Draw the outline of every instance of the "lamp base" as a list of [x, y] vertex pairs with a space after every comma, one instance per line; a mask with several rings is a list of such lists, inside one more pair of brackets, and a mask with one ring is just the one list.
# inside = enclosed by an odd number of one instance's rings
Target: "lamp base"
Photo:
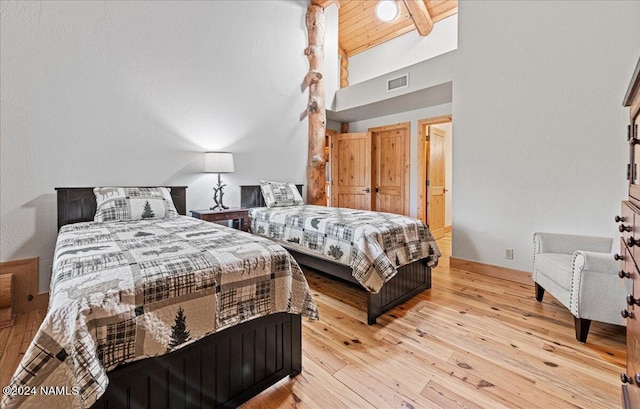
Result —
[[226, 186], [221, 183], [220, 173], [218, 173], [218, 185], [213, 187], [214, 194], [213, 197], [214, 202], [214, 206], [209, 209], [211, 210], [218, 210], [222, 211], [228, 209], [228, 207], [223, 205], [223, 188]]

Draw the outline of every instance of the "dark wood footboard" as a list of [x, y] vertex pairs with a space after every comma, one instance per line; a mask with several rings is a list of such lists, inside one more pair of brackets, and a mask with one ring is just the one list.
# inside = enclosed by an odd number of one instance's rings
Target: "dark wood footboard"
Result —
[[[431, 268], [426, 264], [426, 259], [422, 259], [398, 268], [398, 273], [384, 285], [379, 293], [374, 294], [369, 292], [367, 302], [367, 321], [368, 325], [374, 325], [378, 317], [396, 306], [408, 300], [425, 289], [431, 288]], [[286, 247], [299, 264], [339, 278], [354, 284], [366, 291], [358, 281], [353, 277], [351, 268], [345, 265], [337, 263], [293, 250]]]
[[397, 274], [386, 283], [382, 287], [380, 292], [376, 294], [368, 293], [368, 324], [371, 325], [375, 324], [376, 318], [386, 312], [398, 305], [410, 299], [422, 291], [431, 288], [431, 269], [427, 264], [425, 259], [405, 265], [399, 268]]
[[92, 407], [93, 409], [136, 408], [234, 408], [285, 377], [298, 375], [301, 370], [301, 316], [292, 314], [279, 313], [246, 322], [206, 337], [173, 353], [128, 364], [109, 373], [110, 384], [105, 393]]

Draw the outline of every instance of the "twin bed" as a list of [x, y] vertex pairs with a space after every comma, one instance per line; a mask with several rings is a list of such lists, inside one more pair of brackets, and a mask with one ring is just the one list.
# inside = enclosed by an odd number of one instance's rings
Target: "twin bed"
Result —
[[[265, 209], [260, 186], [242, 186], [242, 206], [252, 208], [252, 231], [264, 238], [180, 215], [186, 214], [185, 187], [172, 187], [159, 194], [152, 188], [58, 188], [58, 224], [60, 229], [54, 260], [49, 311], [9, 385], [13, 393], [3, 397], [1, 408], [26, 407], [158, 408], [189, 407], [214, 408], [235, 407], [288, 375], [295, 376], [301, 371], [301, 315], [317, 320], [318, 314], [299, 263], [355, 283], [368, 290], [367, 322], [372, 325], [378, 316], [431, 286], [430, 267], [436, 264], [440, 252], [426, 226], [395, 215], [366, 213], [341, 208], [338, 216], [312, 206], [278, 206]], [[39, 386], [62, 387], [67, 393], [53, 397], [40, 394]], [[164, 213], [164, 206], [171, 201], [176, 207]], [[120, 220], [122, 214], [133, 215], [133, 220]]]
[[[1, 404], [3, 408], [160, 408], [193, 407], [208, 408], [235, 407], [284, 377], [301, 372], [301, 315], [317, 319], [317, 312], [304, 276], [294, 259], [281, 247], [269, 240], [215, 224], [179, 215], [185, 213], [185, 187], [171, 187], [171, 199], [144, 188], [94, 190], [90, 188], [58, 189], [58, 217], [60, 229], [54, 259], [49, 308], [43, 322], [16, 371]], [[40, 386], [57, 388], [55, 395], [45, 395]], [[96, 214], [115, 221], [92, 222]], [[136, 220], [121, 221], [123, 213]], [[106, 201], [96, 209], [96, 198]], [[165, 209], [172, 200], [176, 208]]]
[[[332, 207], [291, 205], [267, 207], [260, 185], [241, 185], [241, 207], [250, 209], [251, 227], [252, 233], [274, 240], [287, 249], [300, 264], [347, 281], [367, 290], [367, 324], [373, 325], [379, 316], [431, 286], [431, 270], [437, 263], [440, 253], [436, 243], [428, 228], [421, 221], [398, 215]], [[289, 186], [301, 193], [302, 185]]]

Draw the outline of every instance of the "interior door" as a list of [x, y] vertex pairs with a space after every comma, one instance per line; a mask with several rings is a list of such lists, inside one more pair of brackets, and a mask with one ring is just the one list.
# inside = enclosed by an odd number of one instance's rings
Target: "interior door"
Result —
[[373, 172], [375, 183], [375, 195], [373, 203], [373, 207], [376, 211], [407, 215], [408, 207], [406, 203], [406, 173], [410, 161], [405, 157], [409, 131], [407, 127], [402, 126], [373, 132], [373, 153], [374, 161]]
[[428, 155], [428, 177], [427, 212], [428, 212], [427, 223], [431, 232], [435, 239], [443, 238], [445, 231], [445, 141], [446, 133], [441, 129], [429, 126], [428, 133], [427, 149]]
[[359, 133], [345, 133], [332, 136], [331, 161], [331, 206], [340, 207], [365, 210], [371, 210], [372, 197], [371, 188], [371, 133], [367, 132]]

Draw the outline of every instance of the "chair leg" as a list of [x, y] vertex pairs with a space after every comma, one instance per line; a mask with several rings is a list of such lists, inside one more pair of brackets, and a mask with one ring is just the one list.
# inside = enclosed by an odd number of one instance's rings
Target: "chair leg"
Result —
[[591, 320], [580, 318], [574, 317], [575, 329], [576, 339], [582, 343], [586, 343], [587, 336], [590, 328]]
[[545, 289], [537, 283], [535, 283], [535, 294], [536, 300], [541, 303], [544, 295]]

